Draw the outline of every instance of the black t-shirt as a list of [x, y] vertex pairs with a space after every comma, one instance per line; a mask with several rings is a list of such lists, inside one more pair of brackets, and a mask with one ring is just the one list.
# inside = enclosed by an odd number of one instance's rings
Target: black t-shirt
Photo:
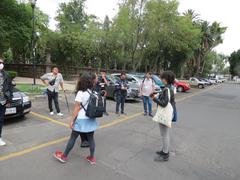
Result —
[[102, 77], [99, 77], [98, 85], [101, 91], [106, 90], [106, 87], [107, 85]]

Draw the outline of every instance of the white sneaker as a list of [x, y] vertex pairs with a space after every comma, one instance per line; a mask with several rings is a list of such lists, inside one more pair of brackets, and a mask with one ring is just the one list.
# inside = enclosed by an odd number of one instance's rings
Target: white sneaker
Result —
[[52, 116], [54, 115], [54, 112], [52, 112], [48, 113]]
[[61, 113], [57, 113], [58, 116], [62, 116], [64, 115], [60, 112]]
[[0, 146], [5, 146], [6, 145], [6, 141], [5, 143], [0, 137]]

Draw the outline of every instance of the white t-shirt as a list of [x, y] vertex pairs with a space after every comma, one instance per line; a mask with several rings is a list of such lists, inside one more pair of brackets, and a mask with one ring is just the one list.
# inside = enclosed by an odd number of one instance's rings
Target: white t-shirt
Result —
[[[88, 90], [89, 92], [85, 91], [78, 91], [77, 96], [76, 94], [75, 102], [83, 103], [81, 104], [83, 105], [85, 109], [87, 109], [89, 97], [90, 97], [89, 91], [90, 93], [90, 90]], [[77, 119], [88, 119], [90, 118], [86, 116], [86, 114], [85, 110], [81, 107], [79, 112], [78, 115]]]

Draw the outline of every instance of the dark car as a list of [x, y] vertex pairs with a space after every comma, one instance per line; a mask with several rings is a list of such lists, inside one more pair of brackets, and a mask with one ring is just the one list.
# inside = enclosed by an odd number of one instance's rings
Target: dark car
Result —
[[31, 102], [28, 96], [24, 93], [15, 88], [14, 87], [13, 97], [9, 107], [6, 108], [5, 117], [5, 119], [8, 119], [17, 117], [21, 117], [29, 113], [30, 113], [31, 109]]

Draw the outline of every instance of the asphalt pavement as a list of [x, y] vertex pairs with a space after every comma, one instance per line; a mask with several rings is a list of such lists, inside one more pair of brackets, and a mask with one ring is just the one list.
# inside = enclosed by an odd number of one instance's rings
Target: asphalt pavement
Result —
[[[190, 93], [181, 93], [177, 95], [177, 104], [179, 116], [179, 122], [175, 124], [171, 130], [171, 156], [169, 162], [159, 163], [154, 162], [155, 151], [160, 149], [161, 142], [158, 126], [148, 117], [142, 115], [142, 102], [127, 102], [126, 107], [127, 115], [118, 117], [114, 114], [115, 102], [108, 100], [108, 107], [110, 115], [99, 120], [101, 125], [100, 129], [95, 133], [96, 143], [96, 148], [97, 166], [90, 166], [83, 158], [88, 155], [88, 149], [81, 149], [79, 146], [80, 142], [79, 140], [70, 154], [67, 164], [61, 164], [52, 157], [55, 150], [63, 150], [70, 133], [68, 126], [69, 115], [63, 98], [60, 104], [65, 115], [63, 118], [48, 116], [47, 103], [45, 99], [33, 101], [33, 106], [32, 113], [21, 119], [10, 120], [5, 124], [4, 131], [4, 137], [9, 145], [0, 148], [0, 180], [31, 179], [38, 180], [42, 179], [61, 180], [73, 180], [77, 179], [90, 180], [154, 180], [158, 179], [179, 180], [240, 180], [240, 158], [239, 154], [240, 150], [240, 135], [239, 131], [240, 123], [240, 85], [226, 83], [221, 85], [203, 90], [192, 89]], [[73, 102], [74, 96], [69, 94], [69, 101]], [[69, 106], [73, 106], [72, 102]]]

